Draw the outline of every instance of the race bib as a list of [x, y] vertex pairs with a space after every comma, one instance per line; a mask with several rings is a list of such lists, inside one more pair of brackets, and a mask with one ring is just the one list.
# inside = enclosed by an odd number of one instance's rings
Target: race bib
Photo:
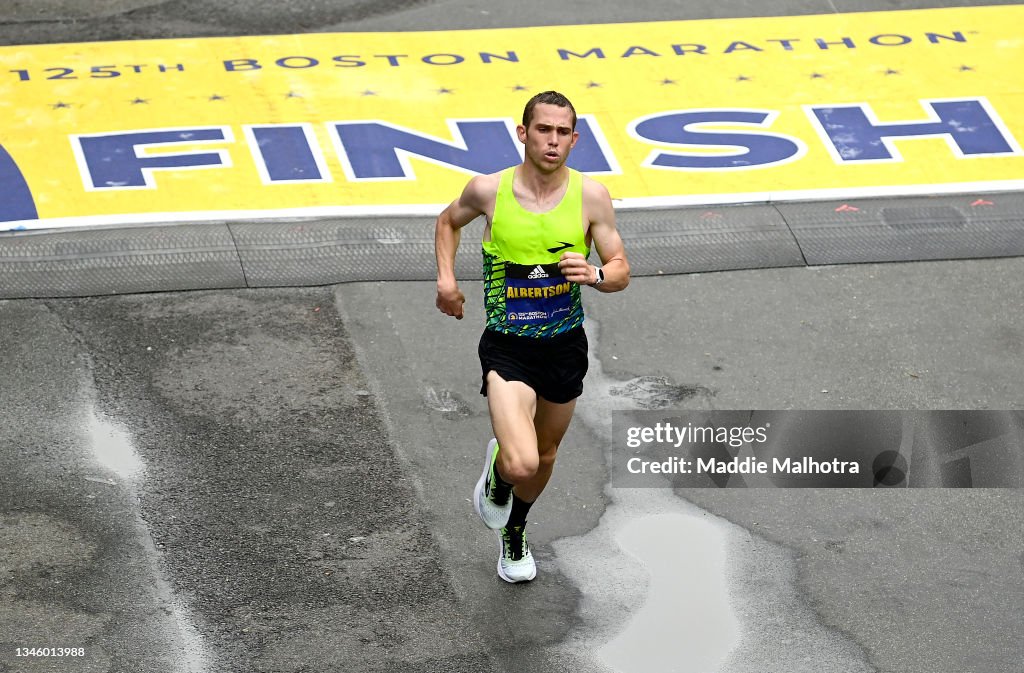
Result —
[[558, 320], [570, 311], [572, 298], [571, 291], [572, 283], [563, 276], [557, 263], [540, 265], [523, 265], [506, 263], [506, 277], [505, 302], [507, 323], [514, 325], [523, 325], [549, 323]]

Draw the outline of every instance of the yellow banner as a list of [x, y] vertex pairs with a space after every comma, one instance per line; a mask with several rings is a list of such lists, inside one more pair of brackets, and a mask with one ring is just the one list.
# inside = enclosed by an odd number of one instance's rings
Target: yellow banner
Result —
[[566, 93], [578, 110], [581, 138], [569, 163], [604, 182], [620, 206], [649, 206], [991, 190], [1024, 189], [1024, 36], [1024, 5], [812, 16], [439, 32], [324, 34], [0, 47], [0, 229], [169, 221], [436, 212], [459, 193], [469, 176], [518, 163], [522, 152], [514, 132], [527, 98], [545, 89]]

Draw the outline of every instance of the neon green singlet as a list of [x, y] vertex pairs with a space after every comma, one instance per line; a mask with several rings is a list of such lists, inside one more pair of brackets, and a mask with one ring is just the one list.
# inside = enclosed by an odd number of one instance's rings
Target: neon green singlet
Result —
[[566, 250], [589, 255], [582, 223], [582, 175], [571, 168], [566, 192], [559, 204], [545, 213], [530, 212], [520, 206], [513, 193], [514, 166], [501, 173], [490, 231], [491, 241], [482, 241], [483, 255], [484, 300], [487, 317], [486, 328], [503, 333], [534, 337], [551, 337], [582, 325], [584, 319], [579, 285], [564, 278], [556, 264]]

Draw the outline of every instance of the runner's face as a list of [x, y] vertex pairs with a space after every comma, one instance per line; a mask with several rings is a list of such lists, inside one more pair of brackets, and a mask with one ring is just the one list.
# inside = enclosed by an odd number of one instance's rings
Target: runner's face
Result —
[[572, 130], [572, 114], [569, 108], [540, 103], [535, 106], [529, 128], [518, 126], [519, 140], [525, 144], [526, 159], [543, 171], [549, 172], [559, 169], [565, 162], [571, 149], [575, 144], [579, 134]]

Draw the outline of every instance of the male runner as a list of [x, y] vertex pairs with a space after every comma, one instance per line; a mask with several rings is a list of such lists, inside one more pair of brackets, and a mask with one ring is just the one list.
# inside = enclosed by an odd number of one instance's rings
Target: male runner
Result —
[[[526, 538], [526, 516], [549, 480], [560, 441], [569, 426], [588, 365], [580, 286], [586, 284], [606, 293], [624, 289], [629, 281], [630, 271], [607, 188], [564, 165], [577, 139], [575, 110], [567, 98], [551, 90], [533, 97], [527, 104], [517, 133], [526, 150], [523, 163], [495, 174], [473, 177], [460, 195], [436, 220], [435, 242], [438, 272], [436, 306], [444, 313], [462, 320], [464, 299], [454, 275], [454, 262], [462, 228], [482, 214], [487, 218], [482, 240], [486, 322], [479, 346], [483, 384], [495, 437], [487, 446], [484, 468], [474, 493], [474, 507], [487, 527], [499, 531], [498, 575], [507, 582], [530, 581], [536, 576], [536, 566]], [[596, 248], [603, 267], [588, 263], [591, 242]]]

